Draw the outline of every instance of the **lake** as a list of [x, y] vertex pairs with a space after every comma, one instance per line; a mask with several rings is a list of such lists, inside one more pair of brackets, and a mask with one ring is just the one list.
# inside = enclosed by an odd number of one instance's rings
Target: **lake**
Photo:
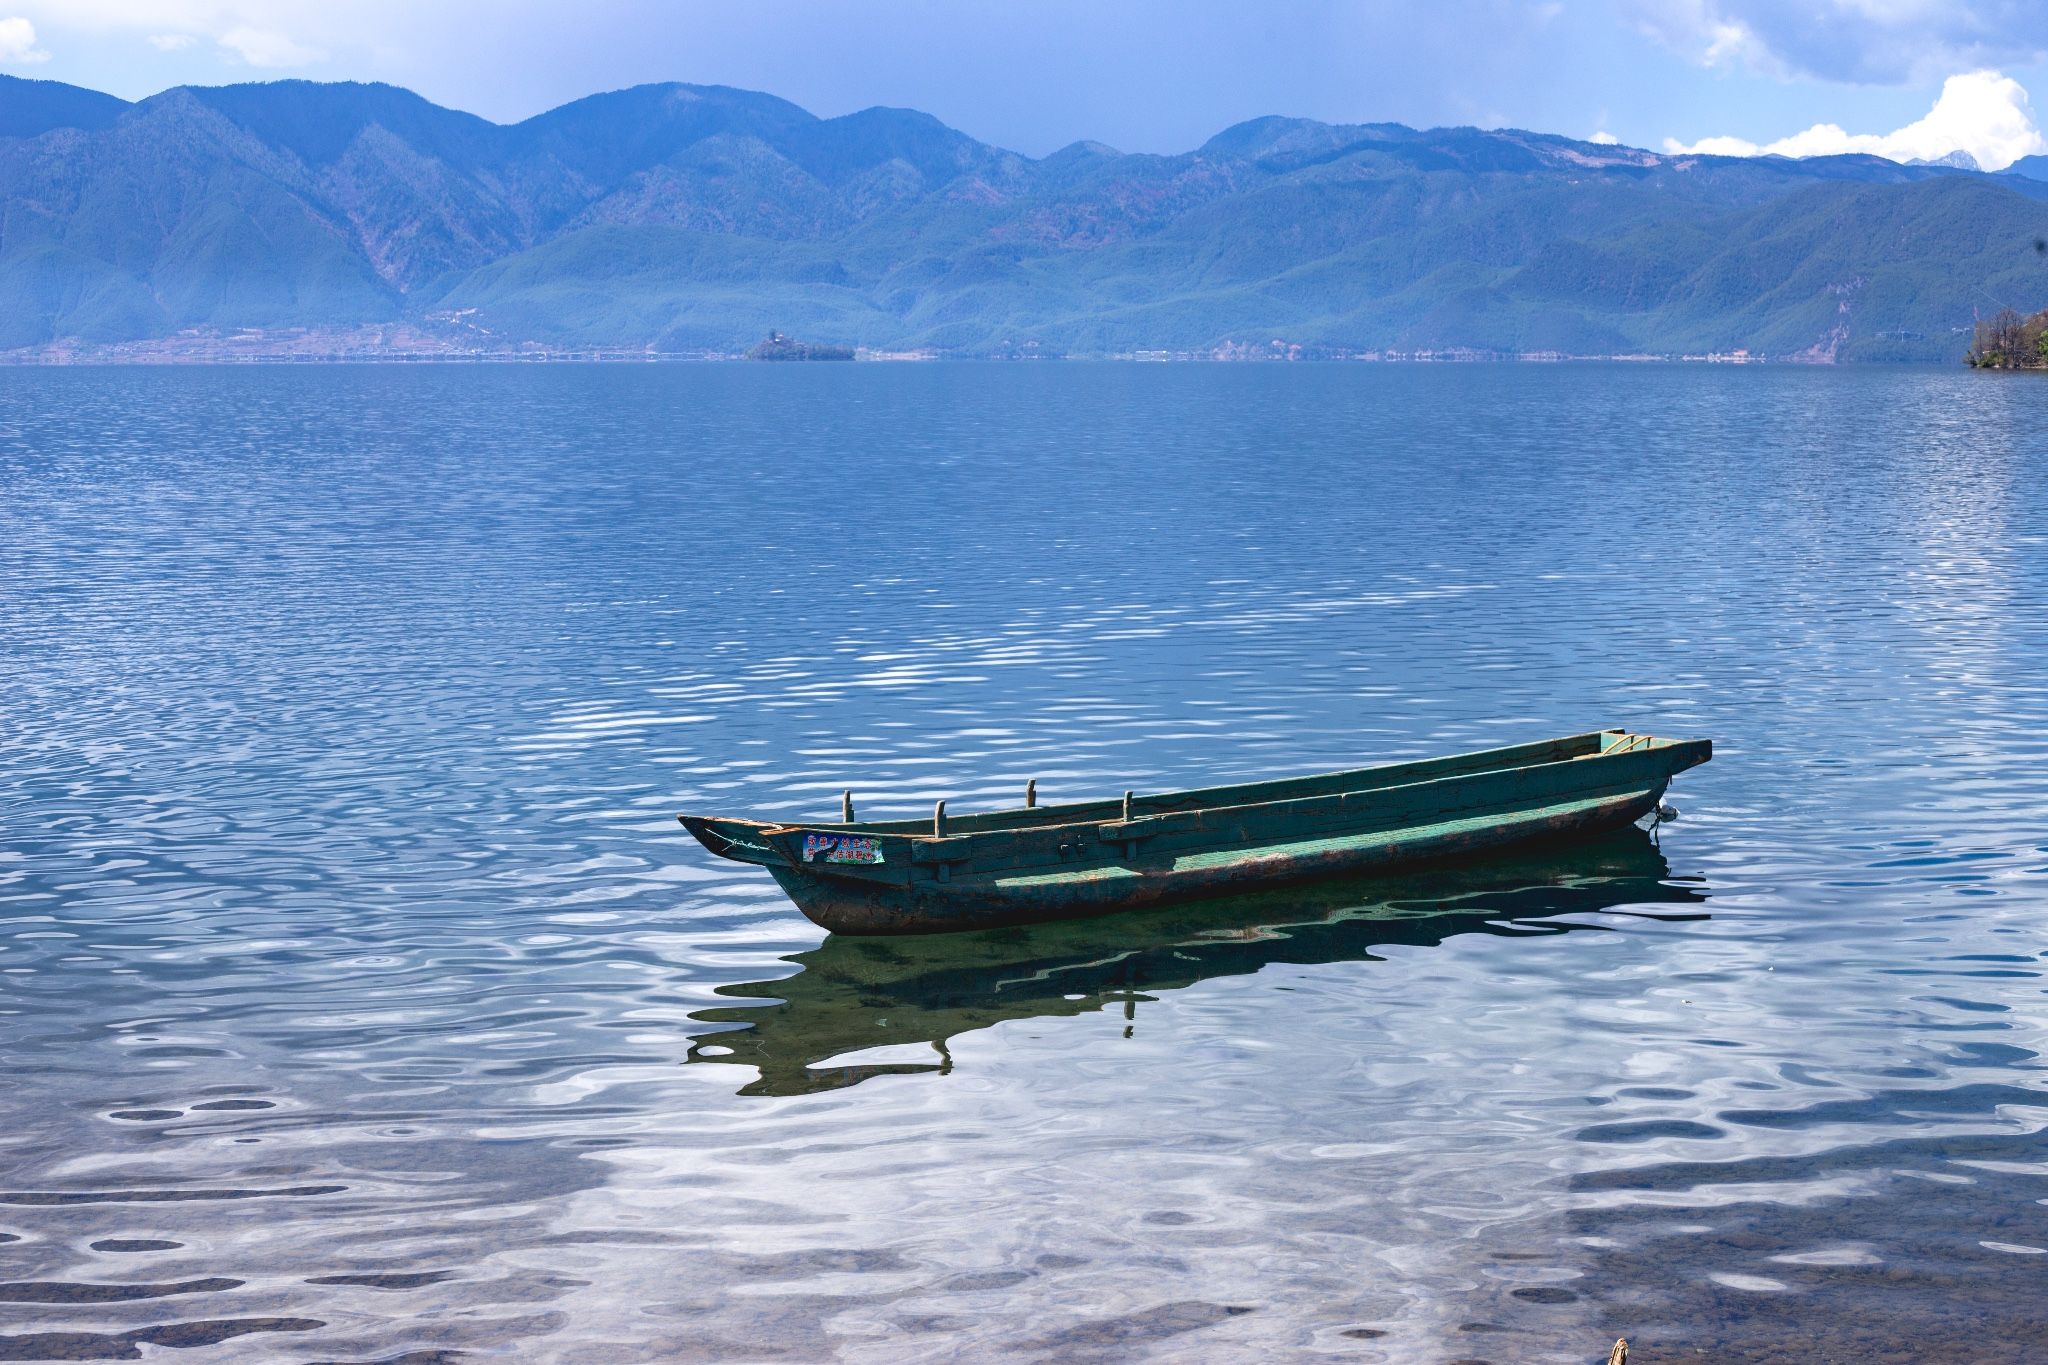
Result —
[[[1190, 1360], [1589, 1361], [1626, 1334], [1642, 1360], [2020, 1360], [2048, 1331], [2048, 384], [1966, 371], [1648, 366], [956, 365], [0, 369], [0, 1359], [325, 1360]], [[1031, 777], [1049, 802], [1426, 756], [1611, 726], [1714, 739], [1717, 757], [1673, 785], [1677, 823], [1572, 850], [1073, 925], [953, 938], [827, 941], [755, 870], [709, 858], [673, 822], [677, 810], [829, 818], [848, 787], [868, 818], [1016, 804]]]

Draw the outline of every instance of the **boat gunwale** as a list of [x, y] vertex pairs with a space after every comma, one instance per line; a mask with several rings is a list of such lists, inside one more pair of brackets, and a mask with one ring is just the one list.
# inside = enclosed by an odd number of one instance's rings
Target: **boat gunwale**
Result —
[[[1470, 767], [1443, 773], [1442, 777], [1467, 777], [1602, 756], [1605, 750], [1599, 746], [1584, 754], [1562, 754], [1533, 763], [1508, 762], [1509, 757], [1546, 749], [1558, 750], [1585, 742], [1597, 743], [1611, 736], [1650, 738], [1621, 729], [1609, 729], [1461, 753], [1310, 774], [1132, 795], [1134, 809], [1148, 802], [1175, 801], [1171, 810], [1149, 813], [1166, 814], [1190, 811], [1239, 809], [1354, 791], [1392, 789], [1419, 783], [1395, 783], [1369, 787], [1340, 787], [1340, 781], [1409, 769], [1425, 770], [1436, 765], [1466, 764]], [[1096, 811], [1122, 812], [1121, 798], [1101, 798], [1084, 801], [1001, 808], [951, 817], [960, 827], [958, 835], [933, 836], [928, 821], [916, 819], [842, 823], [793, 822], [766, 826], [771, 831], [800, 828], [839, 832], [897, 834], [928, 838], [1029, 830], [1095, 822], [1099, 817], [1081, 812]], [[1250, 801], [1223, 800], [1227, 795], [1263, 787], [1301, 787], [1303, 792]], [[1063, 820], [1041, 818], [1054, 813], [1069, 813], [1075, 818]], [[1005, 823], [976, 827], [974, 822], [1001, 818]]]
[[[968, 858], [977, 846], [1095, 826], [1107, 841], [1123, 830], [1143, 830], [1145, 834], [1182, 832], [1160, 826], [1176, 817], [1202, 817], [1312, 803], [1341, 803], [1349, 795], [1389, 797], [1441, 784], [1488, 778], [1597, 758], [1643, 758], [1677, 747], [1711, 743], [1701, 739], [1667, 739], [1618, 728], [1416, 762], [1389, 764], [1308, 776], [1156, 794], [1153, 799], [1232, 793], [1280, 782], [1308, 786], [1410, 767], [1562, 748], [1590, 740], [1600, 746], [1591, 751], [1503, 767], [1479, 765], [1391, 785], [1312, 790], [1304, 794], [1226, 805], [1194, 803], [1141, 814], [1127, 822], [1119, 818], [1122, 803], [1109, 800], [985, 813], [1006, 815], [1030, 810], [1066, 814], [1071, 818], [963, 829], [956, 833], [934, 834], [924, 821], [771, 823], [731, 817], [679, 816], [697, 834], [696, 824], [742, 826], [770, 840], [811, 832], [871, 835], [910, 843], [913, 863], [932, 860], [917, 855], [945, 848]], [[804, 863], [772, 844], [774, 862], [806, 876], [872, 883], [876, 876], [867, 864]], [[1440, 809], [1440, 813], [1504, 805], [1502, 801], [1478, 801]], [[738, 861], [769, 865], [768, 860], [711, 850]], [[713, 836], [726, 843], [726, 836], [712, 829]], [[1704, 755], [1683, 767], [1707, 761]]]

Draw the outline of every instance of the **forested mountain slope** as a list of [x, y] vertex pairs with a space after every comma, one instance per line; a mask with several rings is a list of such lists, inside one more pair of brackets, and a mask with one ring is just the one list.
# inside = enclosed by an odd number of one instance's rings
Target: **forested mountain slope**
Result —
[[913, 110], [876, 109], [824, 120], [772, 95], [664, 84], [593, 96], [508, 127], [445, 109], [393, 86], [296, 82], [173, 90], [133, 104], [54, 82], [0, 78], [0, 347], [116, 342], [202, 329], [338, 328], [411, 319], [506, 349], [524, 343], [737, 351], [774, 327], [814, 341], [985, 354], [1026, 346], [1057, 355], [1287, 341], [1312, 348], [1618, 352], [1752, 351], [1820, 359], [1949, 359], [1960, 353], [1977, 309], [2048, 296], [2048, 265], [2033, 244], [2048, 233], [2048, 181], [1845, 157], [1801, 161], [1669, 156], [1530, 133], [1257, 119], [1180, 156], [1131, 155], [1086, 142], [1036, 160], [986, 145]]

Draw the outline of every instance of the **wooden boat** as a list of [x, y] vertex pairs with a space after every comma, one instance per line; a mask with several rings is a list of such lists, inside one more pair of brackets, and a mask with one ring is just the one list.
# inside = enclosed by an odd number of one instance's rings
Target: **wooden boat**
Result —
[[765, 867], [808, 918], [832, 932], [867, 935], [942, 932], [1097, 915], [1178, 899], [1235, 894], [1265, 886], [1356, 874], [1586, 835], [1628, 824], [1657, 810], [1673, 775], [1710, 759], [1712, 744], [1611, 730], [1463, 755], [1320, 775], [1067, 805], [1037, 805], [1034, 782], [1022, 807], [948, 818], [941, 801], [931, 821], [857, 822], [848, 793], [839, 823], [789, 823], [681, 815], [681, 823], [714, 854]]

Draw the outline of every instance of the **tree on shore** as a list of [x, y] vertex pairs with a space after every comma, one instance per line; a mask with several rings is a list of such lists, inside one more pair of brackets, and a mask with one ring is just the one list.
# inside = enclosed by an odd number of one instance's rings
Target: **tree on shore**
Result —
[[2048, 369], [2048, 309], [2027, 318], [2008, 306], [1990, 318], [1977, 320], [1973, 341], [1965, 360], [1973, 367], [1997, 369]]
[[[2027, 318], [2007, 305], [1989, 319], [1980, 318], [1976, 321], [1972, 345], [1964, 358], [1974, 368], [2008, 369], [2048, 369], [2048, 308]], [[2048, 257], [2048, 238], [2037, 237], [2032, 244], [2038, 256]]]

